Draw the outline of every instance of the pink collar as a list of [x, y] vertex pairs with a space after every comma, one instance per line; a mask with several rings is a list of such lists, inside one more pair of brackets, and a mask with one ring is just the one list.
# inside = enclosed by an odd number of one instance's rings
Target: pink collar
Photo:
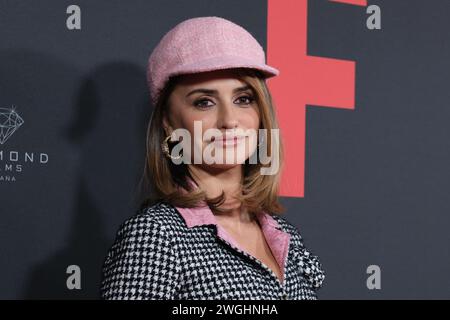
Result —
[[[176, 207], [180, 212], [185, 220], [186, 223], [189, 228], [196, 226], [208, 224], [213, 224], [217, 225], [217, 220], [211, 209], [206, 205], [193, 208], [186, 208]], [[256, 215], [261, 226], [267, 225], [276, 228], [280, 228], [278, 222], [271, 216], [264, 211]]]
[[[285, 261], [288, 253], [290, 234], [278, 229], [280, 227], [277, 221], [264, 210], [256, 215], [268, 244], [277, 262], [281, 269], [284, 278]], [[217, 229], [217, 235], [235, 248], [245, 252], [250, 255], [247, 251], [236, 242], [233, 238], [218, 222], [211, 209], [206, 205], [194, 208], [188, 208], [174, 207], [179, 211], [189, 229], [198, 226], [210, 224], [216, 225]]]

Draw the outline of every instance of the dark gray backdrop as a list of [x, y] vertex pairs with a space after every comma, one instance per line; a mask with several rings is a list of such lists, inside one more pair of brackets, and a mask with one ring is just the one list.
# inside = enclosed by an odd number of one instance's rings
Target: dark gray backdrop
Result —
[[[120, 223], [135, 212], [134, 193], [143, 168], [145, 128], [151, 111], [145, 80], [145, 69], [148, 56], [163, 34], [180, 21], [196, 16], [218, 15], [245, 26], [265, 47], [267, 10], [267, 1], [154, 1], [76, 1], [82, 11], [82, 30], [70, 31], [65, 27], [66, 9], [72, 1], [0, 1], [0, 108], [14, 107], [25, 123], [0, 148], [4, 158], [0, 160], [0, 298], [97, 298], [101, 264]], [[307, 108], [306, 135], [305, 198], [282, 198], [288, 209], [287, 218], [298, 226], [309, 249], [320, 257], [327, 274], [324, 286], [319, 292], [320, 299], [450, 298], [450, 260], [449, 173], [450, 65], [449, 19], [450, 1], [388, 0], [369, 1], [382, 9], [382, 30], [370, 31], [365, 27], [365, 8], [334, 3], [323, 0], [309, 0], [308, 54], [357, 61], [355, 110], [313, 107]], [[73, 263], [82, 269], [82, 290], [66, 290], [66, 267]], [[373, 264], [381, 267], [381, 290], [368, 290], [366, 268]], [[34, 155], [34, 162], [26, 161], [25, 154]], [[6, 156], [11, 152], [18, 155], [17, 161]], [[37, 161], [42, 153], [45, 161]]]

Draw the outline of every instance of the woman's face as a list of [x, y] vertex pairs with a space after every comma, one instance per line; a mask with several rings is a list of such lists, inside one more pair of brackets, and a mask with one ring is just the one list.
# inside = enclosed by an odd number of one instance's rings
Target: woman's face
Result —
[[[183, 154], [193, 163], [197, 164], [198, 159], [202, 160], [200, 166], [210, 166], [216, 168], [229, 168], [241, 164], [255, 151], [260, 120], [258, 106], [253, 91], [229, 69], [185, 75], [177, 85], [169, 98], [169, 116], [163, 120], [167, 134], [178, 128], [184, 128], [190, 133], [191, 142], [190, 150], [183, 149]], [[194, 153], [201, 157], [194, 159]]]

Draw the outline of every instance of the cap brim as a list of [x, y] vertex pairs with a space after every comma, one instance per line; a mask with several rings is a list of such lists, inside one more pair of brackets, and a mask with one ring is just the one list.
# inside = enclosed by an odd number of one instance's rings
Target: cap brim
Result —
[[234, 68], [249, 68], [256, 69], [262, 72], [265, 77], [268, 78], [273, 77], [279, 75], [279, 70], [266, 64], [259, 64], [252, 60], [248, 60], [241, 57], [235, 56], [220, 56], [218, 57], [214, 57], [197, 62], [194, 63], [181, 65], [174, 69], [170, 74], [171, 76], [183, 74], [187, 74], [204, 72], [218, 70]]

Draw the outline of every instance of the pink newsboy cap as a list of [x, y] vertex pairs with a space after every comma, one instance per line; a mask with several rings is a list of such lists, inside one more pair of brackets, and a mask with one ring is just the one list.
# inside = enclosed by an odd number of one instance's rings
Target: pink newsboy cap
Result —
[[149, 57], [147, 71], [147, 80], [152, 102], [156, 104], [160, 93], [170, 76], [241, 67], [260, 70], [266, 79], [278, 75], [279, 71], [265, 63], [265, 54], [263, 48], [253, 36], [242, 27], [226, 19], [215, 16], [209, 17], [198, 17], [185, 20], [175, 26], [164, 35]]

